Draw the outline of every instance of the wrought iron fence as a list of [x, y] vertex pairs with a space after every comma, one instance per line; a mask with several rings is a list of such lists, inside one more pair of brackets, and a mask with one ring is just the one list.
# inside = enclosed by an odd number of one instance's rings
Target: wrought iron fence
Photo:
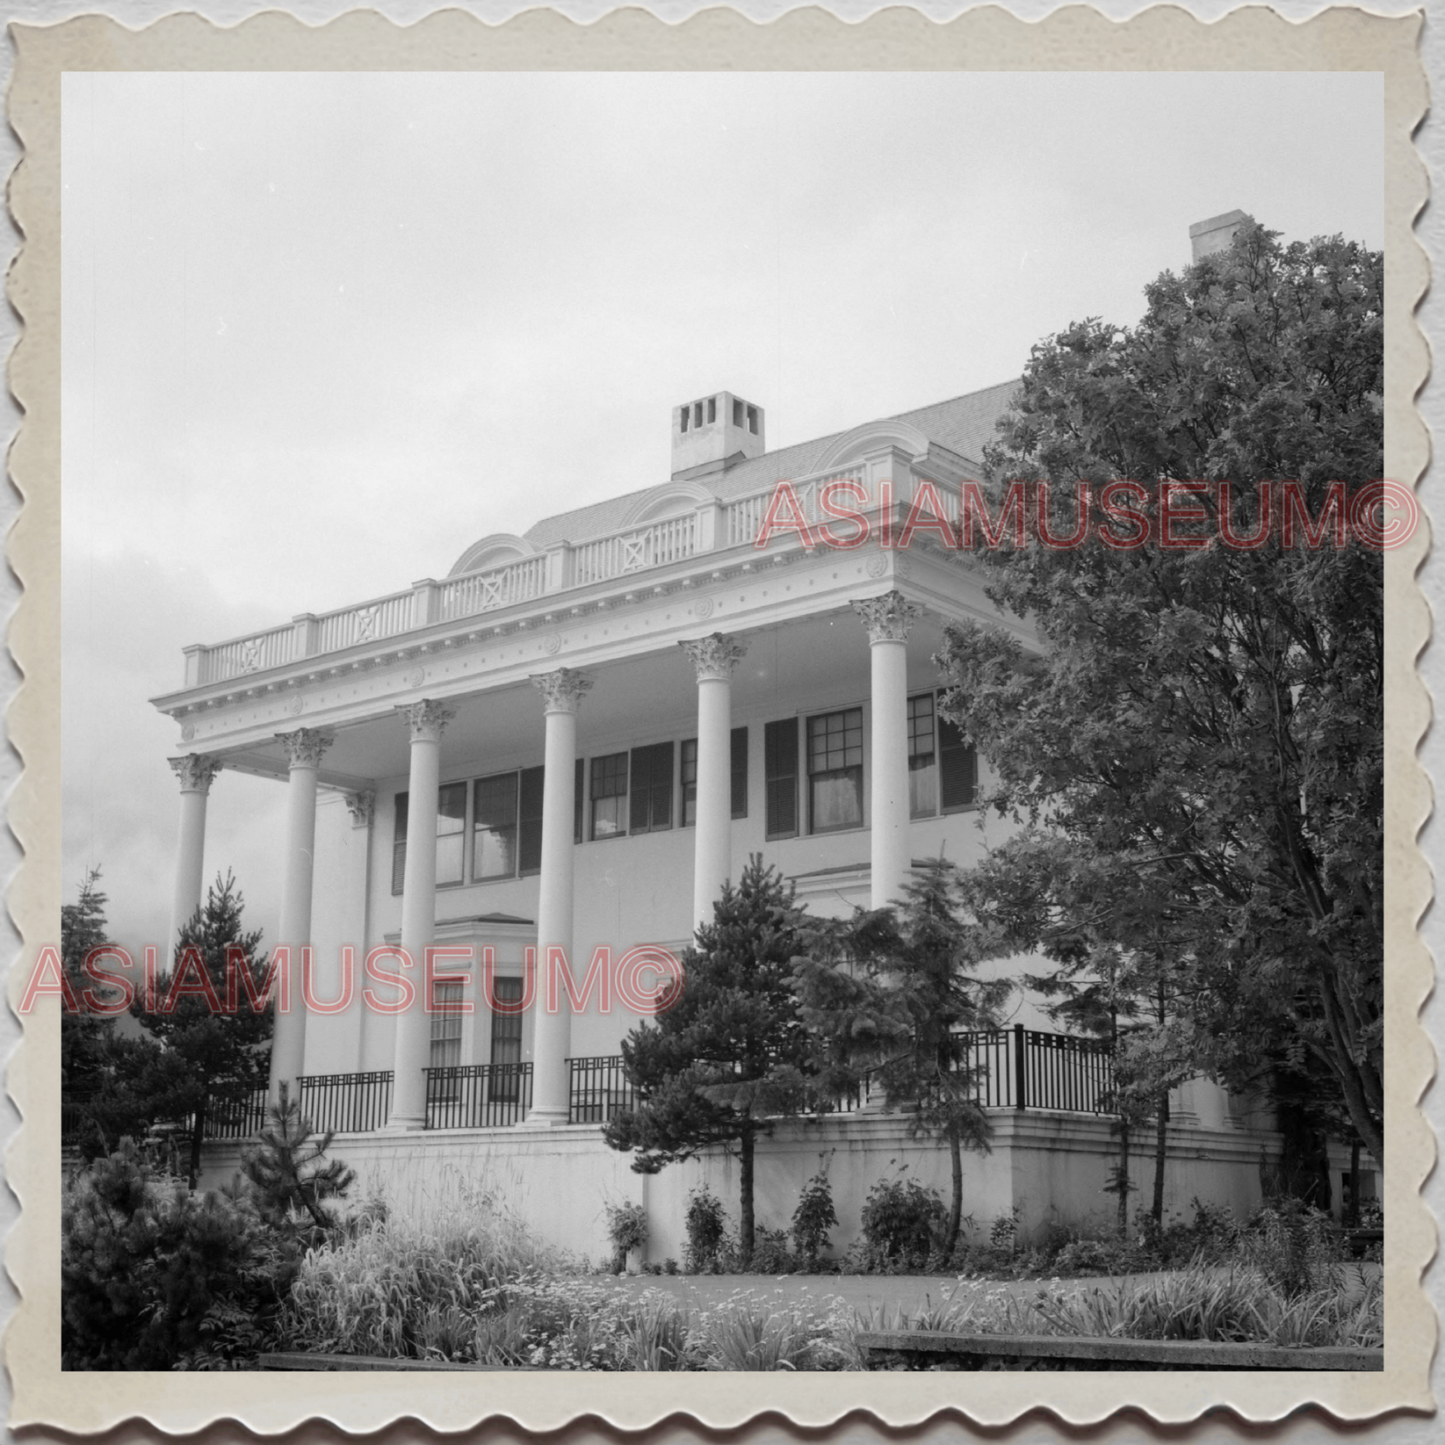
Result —
[[434, 1067], [426, 1069], [426, 1128], [431, 1129], [479, 1127], [505, 1127], [521, 1122], [532, 1103], [532, 1063], [525, 1062], [513, 1064]]
[[1114, 1112], [1113, 1053], [1108, 1041], [1015, 1027], [1015, 1081], [1013, 1106], [1017, 1109], [1040, 1109], [1101, 1114]]
[[208, 1103], [203, 1136], [209, 1139], [242, 1139], [252, 1137], [260, 1132], [266, 1121], [267, 1107], [267, 1090], [265, 1086], [259, 1086], [242, 1098], [234, 1100], [211, 1098]]
[[628, 1078], [620, 1055], [569, 1058], [569, 1123], [599, 1123], [608, 1121], [618, 1112], [635, 1107], [636, 1097], [634, 1087]]
[[340, 1133], [367, 1132], [382, 1128], [390, 1112], [393, 1071], [386, 1070], [354, 1073], [302, 1076], [298, 1078], [298, 1099], [302, 1116], [310, 1121], [317, 1132], [332, 1131]]

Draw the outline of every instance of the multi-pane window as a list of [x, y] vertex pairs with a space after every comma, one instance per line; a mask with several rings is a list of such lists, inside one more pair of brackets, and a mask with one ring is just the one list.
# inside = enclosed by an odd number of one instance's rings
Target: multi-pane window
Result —
[[770, 839], [795, 836], [798, 832], [798, 721], [795, 717], [765, 724], [766, 836]]
[[[730, 810], [732, 819], [745, 818], [747, 813], [748, 728], [743, 726], [730, 731]], [[682, 794], [683, 816], [682, 827], [694, 826], [696, 822], [697, 757], [698, 739], [689, 739], [682, 742], [680, 748], [680, 783]]]
[[[467, 784], [463, 782], [441, 786], [438, 791], [436, 853], [436, 883], [440, 885], [462, 883], [463, 875], [467, 797]], [[398, 793], [395, 798], [392, 893], [403, 892], [409, 808], [407, 793]]]
[[455, 1067], [460, 1064], [461, 1058], [463, 984], [459, 982], [434, 982], [433, 987], [433, 1011], [430, 1020], [430, 1066], [434, 1068]]
[[908, 698], [908, 758], [910, 817], [915, 818], [933, 816], [938, 809], [937, 766], [937, 753], [935, 741], [935, 710], [933, 693]]
[[[491, 1016], [491, 1037], [490, 1060], [494, 1070], [491, 1081], [491, 1097], [499, 1101], [516, 1101], [519, 1095], [523, 1019], [520, 1012], [500, 1013], [494, 1011]], [[493, 996], [498, 1003], [517, 1004], [522, 999], [523, 981], [518, 978], [496, 978], [493, 982]]]
[[513, 877], [517, 871], [519, 774], [510, 772], [478, 780], [474, 786], [473, 859], [472, 874], [475, 881]]
[[852, 708], [809, 718], [807, 722], [807, 748], [811, 831], [816, 833], [860, 826], [862, 822], [863, 743], [862, 708]]
[[975, 748], [955, 724], [940, 716], [938, 722], [940, 793], [942, 811], [946, 813], [973, 806], [977, 798], [977, 757]]
[[673, 745], [670, 741], [650, 746], [635, 748], [631, 751], [631, 783], [630, 830], [633, 834], [667, 830], [672, 828]]
[[592, 759], [590, 772], [591, 826], [591, 837], [595, 840], [621, 836], [627, 832], [628, 753], [623, 752]]

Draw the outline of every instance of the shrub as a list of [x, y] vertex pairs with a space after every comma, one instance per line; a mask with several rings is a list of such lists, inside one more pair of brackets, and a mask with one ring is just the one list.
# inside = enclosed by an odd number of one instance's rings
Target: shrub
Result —
[[221, 1368], [253, 1357], [270, 1342], [271, 1326], [295, 1261], [268, 1235], [253, 1202], [217, 1191], [193, 1194], [178, 1180], [156, 1177], [128, 1138], [116, 1153], [99, 1159], [80, 1172], [62, 1208], [62, 1367], [77, 1369]]
[[816, 1268], [819, 1257], [830, 1245], [829, 1230], [839, 1224], [826, 1171], [821, 1170], [805, 1183], [792, 1218], [792, 1235], [794, 1243], [807, 1268]]
[[726, 1217], [721, 1203], [705, 1184], [696, 1187], [689, 1193], [685, 1221], [685, 1229], [688, 1241], [685, 1259], [686, 1268], [689, 1273], [717, 1272], [726, 1254]]
[[912, 1268], [921, 1267], [928, 1259], [941, 1235], [945, 1220], [944, 1206], [938, 1192], [900, 1175], [896, 1178], [879, 1180], [870, 1190], [862, 1209], [861, 1224], [868, 1255], [876, 1266]]
[[797, 1270], [800, 1261], [789, 1251], [787, 1234], [781, 1230], [771, 1230], [760, 1224], [755, 1227], [754, 1249], [748, 1264], [749, 1269], [755, 1273], [777, 1275], [792, 1273]]
[[281, 1083], [278, 1103], [271, 1106], [258, 1144], [242, 1151], [242, 1172], [252, 1184], [258, 1209], [270, 1225], [297, 1233], [309, 1243], [319, 1243], [339, 1225], [334, 1203], [344, 1198], [356, 1176], [341, 1160], [325, 1160], [325, 1154], [335, 1136], [329, 1131], [317, 1136], [311, 1121], [301, 1116], [299, 1102], [289, 1098], [288, 1085]]
[[640, 1204], [628, 1203], [620, 1205], [607, 1205], [608, 1234], [614, 1249], [614, 1270], [619, 1273], [625, 1270], [627, 1252], [645, 1247], [648, 1233], [648, 1220], [645, 1208]]
[[1291, 1298], [1334, 1285], [1337, 1275], [1336, 1266], [1342, 1255], [1342, 1234], [1330, 1216], [1296, 1199], [1282, 1199], [1261, 1209], [1252, 1220], [1238, 1243], [1240, 1255], [1258, 1268], [1282, 1292]]

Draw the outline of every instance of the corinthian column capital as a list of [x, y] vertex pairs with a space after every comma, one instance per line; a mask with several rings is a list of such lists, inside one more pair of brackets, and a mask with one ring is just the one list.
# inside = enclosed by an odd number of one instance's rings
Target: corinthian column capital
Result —
[[406, 722], [409, 728], [411, 741], [439, 742], [447, 724], [455, 717], [456, 708], [435, 701], [423, 700], [412, 704], [397, 705], [396, 711]]
[[369, 827], [373, 820], [375, 797], [374, 790], [367, 790], [344, 793], [344, 798], [354, 827]]
[[334, 733], [325, 729], [301, 728], [290, 732], [276, 735], [286, 751], [289, 767], [293, 769], [300, 767], [318, 768], [324, 752], [334, 743]]
[[198, 753], [168, 758], [169, 765], [177, 775], [182, 793], [198, 793], [203, 796], [208, 795], [211, 783], [222, 767], [221, 759]]
[[730, 681], [737, 665], [746, 653], [748, 645], [719, 631], [701, 639], [679, 643], [694, 664], [698, 683], [709, 680]]
[[899, 591], [894, 590], [875, 598], [853, 600], [851, 605], [863, 620], [871, 643], [886, 641], [906, 641], [910, 627], [923, 610], [919, 605], [906, 599]]
[[593, 682], [575, 670], [563, 667], [548, 673], [531, 676], [532, 681], [544, 698], [544, 713], [577, 713], [583, 694], [592, 688]]

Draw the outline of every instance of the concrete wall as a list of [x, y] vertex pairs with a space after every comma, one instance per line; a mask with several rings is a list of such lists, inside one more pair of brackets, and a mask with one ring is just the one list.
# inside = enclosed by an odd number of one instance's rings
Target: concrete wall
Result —
[[[481, 1192], [507, 1202], [539, 1237], [599, 1263], [609, 1258], [605, 1206], [632, 1201], [645, 1205], [651, 1223], [647, 1259], [684, 1258], [684, 1217], [689, 1190], [705, 1182], [722, 1201], [735, 1229], [738, 1212], [737, 1160], [718, 1150], [647, 1177], [630, 1171], [630, 1157], [606, 1148], [598, 1126], [574, 1126], [550, 1130], [502, 1129], [338, 1136], [332, 1150], [358, 1173], [355, 1201], [379, 1194], [399, 1216], [424, 1217], [464, 1208]], [[1049, 1223], [1107, 1228], [1114, 1215], [1114, 1198], [1102, 1191], [1119, 1152], [1107, 1120], [1080, 1115], [995, 1113], [992, 1154], [964, 1157], [964, 1212], [979, 1235], [1016, 1204], [1026, 1236]], [[835, 1255], [858, 1236], [862, 1206], [872, 1184], [906, 1166], [908, 1175], [950, 1197], [948, 1151], [935, 1141], [911, 1139], [898, 1115], [862, 1114], [815, 1121], [782, 1121], [773, 1137], [759, 1141], [755, 1172], [755, 1218], [769, 1228], [788, 1229], [803, 1183], [826, 1164], [840, 1225], [832, 1234]], [[1259, 1206], [1261, 1158], [1278, 1153], [1276, 1134], [1172, 1126], [1165, 1209], [1191, 1219], [1193, 1198], [1227, 1206], [1241, 1219]], [[1136, 1143], [1130, 1172], [1139, 1192], [1131, 1198], [1131, 1214], [1152, 1188], [1152, 1138]], [[205, 1184], [228, 1181], [240, 1158], [236, 1145], [213, 1144], [206, 1151]]]

